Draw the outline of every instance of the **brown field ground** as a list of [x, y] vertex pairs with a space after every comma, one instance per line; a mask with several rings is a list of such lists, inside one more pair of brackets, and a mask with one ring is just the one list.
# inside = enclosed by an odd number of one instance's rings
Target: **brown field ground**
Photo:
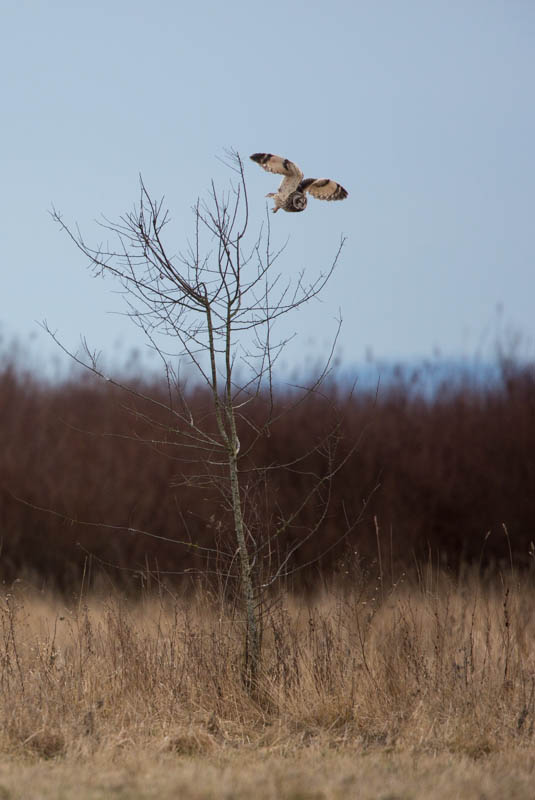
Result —
[[66, 601], [37, 591], [20, 580], [0, 599], [0, 798], [288, 798], [381, 798], [385, 800], [533, 798], [535, 782], [535, 579], [533, 571], [487, 579], [468, 573], [456, 581], [430, 567], [389, 587], [363, 581], [356, 573], [307, 601], [287, 594], [277, 598], [264, 616], [262, 675], [252, 697], [242, 685], [242, 631], [239, 613], [202, 588], [187, 597], [146, 594], [135, 601], [106, 590]]

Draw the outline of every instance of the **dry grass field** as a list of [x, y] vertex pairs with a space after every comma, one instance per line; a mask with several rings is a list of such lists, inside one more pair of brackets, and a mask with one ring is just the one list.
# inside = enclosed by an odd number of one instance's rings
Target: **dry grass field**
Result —
[[264, 619], [264, 666], [257, 691], [250, 697], [241, 685], [242, 633], [239, 615], [205, 590], [189, 598], [146, 594], [136, 602], [105, 591], [67, 601], [40, 593], [19, 581], [0, 598], [0, 798], [260, 798], [381, 798], [385, 800], [533, 798], [535, 782], [535, 583], [533, 572], [518, 575], [511, 571], [495, 580], [467, 576], [456, 582], [428, 567], [413, 579], [401, 578], [395, 586], [369, 585], [355, 576], [308, 601], [287, 595], [277, 598]]

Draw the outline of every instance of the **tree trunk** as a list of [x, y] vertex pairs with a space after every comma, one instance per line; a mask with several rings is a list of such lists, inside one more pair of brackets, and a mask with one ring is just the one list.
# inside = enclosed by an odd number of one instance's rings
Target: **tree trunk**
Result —
[[240, 554], [242, 596], [245, 608], [246, 622], [246, 630], [244, 676], [245, 685], [249, 691], [253, 690], [256, 684], [259, 669], [261, 644], [260, 639], [260, 626], [255, 601], [249, 556], [246, 545], [239, 487], [237, 461], [236, 454], [232, 453], [229, 460], [231, 492], [236, 537]]

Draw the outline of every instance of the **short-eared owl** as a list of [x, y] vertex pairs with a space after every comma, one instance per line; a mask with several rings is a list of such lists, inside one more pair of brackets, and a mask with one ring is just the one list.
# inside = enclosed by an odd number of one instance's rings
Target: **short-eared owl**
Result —
[[284, 177], [276, 193], [269, 193], [266, 197], [273, 197], [275, 205], [272, 209], [274, 213], [281, 208], [288, 212], [301, 212], [307, 207], [307, 191], [315, 198], [328, 201], [341, 200], [347, 197], [348, 193], [340, 184], [333, 180], [327, 179], [304, 178], [303, 174], [299, 167], [289, 160], [269, 153], [255, 153], [249, 157], [264, 169], [269, 172], [283, 175]]

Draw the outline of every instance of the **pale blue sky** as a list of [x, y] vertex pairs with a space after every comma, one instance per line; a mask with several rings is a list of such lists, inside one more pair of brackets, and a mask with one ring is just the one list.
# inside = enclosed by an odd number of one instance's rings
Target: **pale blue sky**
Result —
[[[534, 201], [535, 169], [535, 4], [530, 0], [389, 0], [332, 0], [328, 2], [138, 2], [31, 2], [3, 0], [0, 29], [0, 62], [3, 76], [1, 141], [2, 297], [0, 324], [4, 340], [37, 334], [30, 347], [34, 358], [47, 362], [55, 351], [35, 322], [46, 318], [70, 346], [83, 334], [97, 348], [124, 354], [139, 340], [125, 318], [109, 313], [123, 309], [112, 284], [91, 278], [82, 259], [46, 214], [52, 203], [95, 240], [93, 221], [101, 212], [115, 219], [137, 200], [139, 171], [153, 194], [165, 194], [172, 212], [177, 251], [192, 228], [191, 204], [208, 189], [211, 176], [222, 186], [228, 178], [218, 158], [230, 146], [244, 155], [268, 150], [296, 160], [308, 176], [337, 178], [351, 193], [345, 203], [311, 203], [304, 214], [273, 216], [274, 236], [281, 242], [291, 234], [284, 270], [319, 269], [335, 250], [341, 233], [349, 235], [347, 248], [322, 303], [297, 316], [292, 324], [309, 356], [325, 345], [339, 306], [344, 319], [340, 353], [346, 362], [361, 362], [368, 347], [379, 358], [422, 358], [438, 348], [447, 356], [471, 355], [493, 327], [497, 304], [503, 305], [503, 321], [535, 339]], [[261, 223], [265, 209], [264, 194], [277, 186], [277, 180], [247, 161], [253, 227]]]

